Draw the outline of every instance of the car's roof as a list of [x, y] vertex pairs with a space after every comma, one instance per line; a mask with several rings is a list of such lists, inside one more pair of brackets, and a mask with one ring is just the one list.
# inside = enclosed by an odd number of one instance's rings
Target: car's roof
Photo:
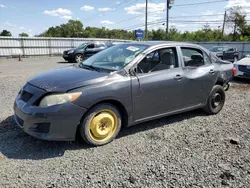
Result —
[[146, 41], [148, 42], [142, 41], [144, 42], [134, 42], [124, 43], [127, 44], [136, 45], [140, 44], [150, 46], [155, 46], [164, 44], [176, 46], [190, 46], [199, 47], [197, 46], [201, 47], [199, 45], [191, 43], [184, 42], [168, 41]]

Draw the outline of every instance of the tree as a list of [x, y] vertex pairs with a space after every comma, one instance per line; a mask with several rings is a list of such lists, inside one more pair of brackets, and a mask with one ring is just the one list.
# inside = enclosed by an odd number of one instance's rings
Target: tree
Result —
[[246, 16], [247, 15], [243, 12], [242, 7], [238, 6], [231, 8], [229, 10], [228, 16], [227, 14], [226, 22], [229, 28], [232, 28], [233, 32], [233, 37], [234, 41], [239, 40], [241, 37], [242, 34], [244, 36], [242, 37], [249, 36], [250, 32], [249, 29], [249, 25], [247, 25]]
[[0, 36], [12, 36], [11, 32], [7, 30], [3, 30], [0, 34]]
[[23, 32], [24, 33], [20, 33], [19, 36], [20, 37], [29, 37], [29, 35], [28, 34]]

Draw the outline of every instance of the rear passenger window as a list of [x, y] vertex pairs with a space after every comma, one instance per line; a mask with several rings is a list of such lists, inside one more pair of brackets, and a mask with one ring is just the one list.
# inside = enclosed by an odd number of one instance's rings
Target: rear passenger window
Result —
[[105, 45], [101, 43], [94, 44], [96, 45], [96, 48], [104, 48], [105, 46]]
[[205, 58], [202, 51], [198, 49], [190, 48], [181, 48], [184, 60], [184, 66], [187, 67], [199, 67], [210, 63], [209, 57], [205, 55]]
[[164, 70], [171, 69], [179, 67], [177, 55], [176, 48], [164, 48], [152, 52], [147, 55], [138, 65], [137, 68], [137, 72], [140, 73], [147, 73]]

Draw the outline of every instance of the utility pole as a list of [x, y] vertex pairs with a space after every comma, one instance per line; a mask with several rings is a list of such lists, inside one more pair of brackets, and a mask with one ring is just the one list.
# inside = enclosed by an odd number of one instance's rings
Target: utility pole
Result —
[[234, 32], [233, 37], [234, 35], [233, 39], [234, 37], [234, 41], [236, 41], [236, 26], [237, 18], [235, 18], [235, 19], [234, 23], [235, 21], [234, 26]]
[[146, 0], [146, 4], [145, 15], [145, 37], [144, 35], [145, 40], [148, 40], [148, 35], [147, 26], [148, 22], [147, 24], [148, 20], [148, 0]]
[[169, 8], [170, 10], [169, 4], [169, 0], [167, 0], [166, 5], [166, 35], [168, 39], [169, 24]]
[[225, 11], [224, 16], [223, 25], [222, 29], [221, 40], [222, 40], [224, 35], [225, 25], [226, 21], [227, 11]]

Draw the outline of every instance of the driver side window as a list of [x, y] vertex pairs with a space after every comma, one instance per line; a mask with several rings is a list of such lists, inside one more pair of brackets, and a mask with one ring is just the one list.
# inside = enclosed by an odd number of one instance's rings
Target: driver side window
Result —
[[178, 65], [178, 60], [177, 55], [176, 48], [163, 48], [165, 49], [160, 49], [152, 52], [148, 54], [147, 55], [137, 66], [137, 73], [144, 73], [142, 74], [158, 71], [176, 68], [180, 65]]

